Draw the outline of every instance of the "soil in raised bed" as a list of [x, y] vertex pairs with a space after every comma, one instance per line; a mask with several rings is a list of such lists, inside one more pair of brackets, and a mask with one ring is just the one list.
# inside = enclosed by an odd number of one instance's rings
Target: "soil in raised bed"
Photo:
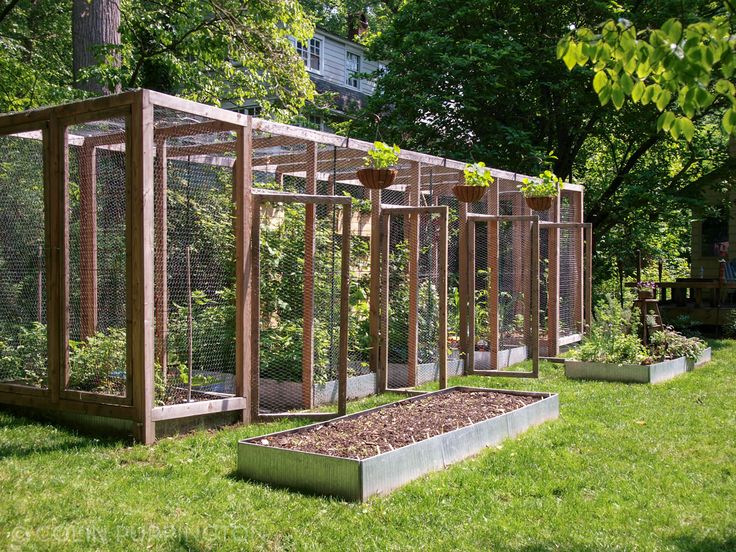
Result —
[[347, 458], [364, 459], [495, 417], [541, 400], [541, 396], [516, 395], [486, 391], [457, 391], [431, 395], [414, 400], [397, 403], [353, 417], [327, 423], [282, 435], [251, 439], [251, 443]]

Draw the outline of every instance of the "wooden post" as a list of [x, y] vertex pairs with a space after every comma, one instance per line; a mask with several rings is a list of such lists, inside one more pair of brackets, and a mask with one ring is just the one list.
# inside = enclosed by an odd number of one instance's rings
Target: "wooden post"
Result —
[[438, 249], [438, 280], [437, 284], [439, 289], [439, 325], [438, 340], [439, 368], [439, 388], [443, 389], [447, 387], [448, 334], [447, 319], [448, 273], [448, 242], [449, 222], [448, 209], [446, 206], [443, 212], [440, 216], [440, 229]]
[[94, 147], [83, 145], [79, 150], [79, 210], [80, 270], [80, 337], [84, 339], [96, 334], [98, 309], [97, 292], [97, 208], [96, 185], [96, 151]]
[[[547, 229], [548, 247], [548, 274], [547, 297], [547, 347], [546, 356], [555, 357], [559, 355], [560, 297], [560, 261], [559, 254], [560, 228], [554, 226]], [[560, 195], [554, 198], [550, 212], [553, 223], [560, 223]]]
[[588, 224], [585, 230], [586, 246], [586, 271], [584, 283], [585, 290], [584, 294], [585, 308], [585, 320], [586, 328], [589, 328], [592, 322], [592, 266], [593, 244], [593, 238], [592, 225]]
[[168, 323], [168, 264], [167, 239], [168, 235], [167, 224], [167, 159], [165, 139], [158, 139], [155, 144], [156, 148], [156, 155], [154, 164], [155, 192], [154, 200], [155, 244], [155, 264], [154, 271], [155, 285], [154, 308], [156, 322], [155, 327], [155, 348], [156, 360], [160, 367], [163, 382], [166, 383], [168, 358], [167, 351]]
[[[260, 367], [259, 359], [260, 353], [260, 214], [261, 204], [257, 197], [252, 195], [251, 232], [250, 250], [251, 254], [251, 270], [250, 285], [252, 305], [250, 309], [251, 319], [250, 323], [251, 329], [250, 351], [251, 355], [250, 406], [250, 415], [251, 421], [257, 421], [259, 417], [260, 406], [259, 397]], [[243, 333], [244, 340], [248, 334]]]
[[[470, 339], [468, 333], [468, 311], [469, 298], [468, 294], [469, 284], [467, 253], [468, 242], [467, 239], [467, 204], [463, 202], [458, 202], [458, 256], [459, 286], [458, 293], [459, 297], [458, 306], [459, 326], [458, 330], [459, 346], [461, 356], [464, 360], [464, 372], [468, 374], [468, 365], [471, 354], [471, 350], [469, 346]], [[462, 176], [458, 182], [462, 185]]]
[[533, 368], [532, 367], [533, 377], [538, 377], [539, 371], [539, 331], [540, 327], [539, 320], [539, 272], [539, 254], [540, 248], [539, 229], [539, 225], [538, 221], [533, 221], [531, 225], [530, 267], [532, 267], [531, 274], [530, 322], [531, 328], [531, 348]]
[[153, 166], [154, 153], [153, 138], [153, 106], [150, 102], [148, 91], [142, 90], [134, 96], [130, 126], [126, 136], [127, 170], [126, 242], [127, 246], [127, 299], [126, 303], [128, 324], [127, 333], [127, 355], [129, 378], [132, 388], [132, 403], [136, 413], [135, 438], [143, 443], [148, 444], [155, 440], [155, 430], [152, 415], [154, 388], [153, 366], [154, 362], [154, 298], [154, 251]]
[[[583, 286], [576, 285], [584, 276], [585, 271], [584, 268], [585, 250], [584, 241], [584, 231], [582, 226], [573, 230], [574, 242], [575, 268], [574, 290], [573, 291], [574, 296], [573, 309], [574, 323], [575, 331], [581, 334], [584, 332], [584, 301]], [[571, 193], [572, 203], [572, 210], [575, 217], [573, 221], [581, 224], [584, 222], [583, 195], [583, 191]]]
[[[499, 220], [489, 221], [487, 223], [487, 245], [488, 291], [488, 312], [489, 332], [488, 336], [489, 346], [489, 370], [498, 369], [499, 331], [499, 275], [500, 271], [499, 262]], [[498, 183], [494, 183], [487, 192], [487, 214], [492, 215], [499, 215], [499, 194]], [[516, 273], [513, 278], [519, 278]]]
[[185, 249], [185, 263], [186, 281], [187, 303], [187, 365], [188, 371], [187, 394], [187, 402], [191, 402], [193, 370], [193, 323], [192, 302], [191, 297], [192, 293], [191, 284], [191, 246], [187, 245]]
[[[419, 226], [421, 214], [417, 213], [409, 214], [408, 257], [409, 307], [408, 320], [408, 340], [407, 349], [408, 353], [407, 364], [407, 387], [416, 387], [416, 380], [418, 364], [418, 331], [419, 327], [418, 320], [419, 294]], [[421, 182], [421, 164], [417, 162], [411, 162], [410, 166], [409, 197], [409, 206], [419, 206]]]
[[[302, 401], [304, 409], [311, 409], [313, 405], [313, 375], [314, 353], [314, 259], [316, 247], [316, 204], [305, 204], [305, 242], [303, 292], [303, 343], [302, 366]], [[306, 149], [306, 194], [316, 194], [317, 166], [317, 150], [315, 142], [308, 142]]]
[[[382, 376], [385, 382], [385, 374], [381, 374], [380, 359], [380, 350], [382, 341], [387, 341], [387, 336], [380, 336], [381, 298], [381, 274], [382, 270], [381, 255], [381, 190], [370, 189], [371, 207], [370, 261], [369, 327], [371, 345], [370, 358], [370, 369], [377, 374], [377, 384], [379, 393], [386, 389], [381, 387], [380, 383]], [[388, 259], [383, 260], [386, 264]]]
[[466, 310], [467, 314], [466, 363], [466, 373], [470, 375], [474, 373], [475, 347], [476, 340], [475, 331], [475, 311], [476, 307], [475, 296], [476, 246], [475, 241], [475, 222], [466, 220], [466, 238], [467, 242], [466, 267], [466, 291], [467, 303]]
[[[343, 223], [341, 249], [341, 278], [340, 301], [340, 326], [339, 349], [338, 380], [338, 415], [345, 415], [347, 411], [347, 388], [348, 366], [349, 330], [350, 290], [350, 257], [351, 237], [349, 225]], [[342, 206], [343, 221], [350, 220], [352, 207], [349, 203]]]
[[67, 208], [66, 136], [56, 117], [51, 117], [48, 129], [43, 131], [44, 145], [44, 173], [45, 177], [44, 196], [46, 207], [44, 211], [45, 224], [47, 304], [48, 376], [48, 385], [51, 403], [58, 403], [60, 391], [65, 386], [67, 370], [66, 332], [68, 327], [68, 312], [67, 306], [68, 288], [65, 284], [68, 267], [68, 241]]
[[[251, 214], [252, 196], [252, 119], [248, 117], [248, 127], [240, 128], [237, 133], [235, 170], [233, 184], [234, 190], [236, 257], [236, 371], [235, 390], [237, 396], [251, 399], [251, 381], [258, 378], [257, 365], [252, 365], [252, 336], [254, 329], [251, 314], [253, 310], [258, 315], [258, 303], [253, 304], [253, 295], [258, 283], [254, 285], [250, 278], [255, 253], [251, 241], [252, 218]], [[249, 423], [257, 414], [257, 402], [242, 411], [242, 422]], [[255, 326], [257, 334], [258, 321], [256, 318]]]
[[642, 268], [642, 257], [641, 250], [637, 249], [636, 253], [637, 261], [637, 282], [641, 282]]
[[389, 257], [391, 216], [387, 214], [380, 217], [380, 231], [376, 234], [380, 235], [380, 245], [379, 256], [382, 261], [377, 272], [371, 272], [371, 283], [373, 283], [373, 274], [377, 275], [375, 279], [380, 283], [380, 292], [375, 293], [380, 299], [378, 309], [380, 316], [380, 345], [378, 362], [377, 383], [379, 393], [385, 392], [388, 386], [388, 355], [390, 331], [389, 326], [389, 296], [390, 288]]

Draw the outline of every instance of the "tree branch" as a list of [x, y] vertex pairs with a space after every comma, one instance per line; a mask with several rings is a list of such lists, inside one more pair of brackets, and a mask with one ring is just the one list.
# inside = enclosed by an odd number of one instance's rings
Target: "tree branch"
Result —
[[0, 24], [7, 17], [12, 10], [19, 2], [19, 0], [10, 0], [8, 4], [4, 7], [0, 13]]

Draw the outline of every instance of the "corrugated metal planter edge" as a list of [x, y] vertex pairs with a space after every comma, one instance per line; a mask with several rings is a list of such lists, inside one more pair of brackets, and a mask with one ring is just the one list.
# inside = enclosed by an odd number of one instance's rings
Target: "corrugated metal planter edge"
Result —
[[[541, 400], [505, 414], [366, 459], [358, 460], [267, 446], [248, 442], [255, 438], [240, 441], [238, 445], [238, 473], [241, 477], [312, 494], [329, 495], [352, 501], [364, 501], [374, 495], [387, 493], [425, 474], [439, 470], [478, 453], [484, 448], [498, 444], [508, 438], [517, 436], [529, 428], [559, 418], [559, 398], [558, 394], [465, 387], [454, 387], [410, 398], [404, 401], [413, 401], [428, 395], [459, 391], [483, 390], [510, 394], [540, 396]], [[256, 439], [266, 439], [275, 435], [292, 433], [311, 426], [303, 427], [262, 436]], [[358, 416], [391, 405], [385, 405], [339, 418], [332, 421]]]
[[601, 363], [565, 360], [565, 376], [571, 379], [575, 379], [622, 382], [627, 383], [658, 383], [669, 380], [706, 363], [711, 359], [711, 349], [709, 346], [701, 355], [698, 360], [694, 362], [682, 357], [649, 365]]

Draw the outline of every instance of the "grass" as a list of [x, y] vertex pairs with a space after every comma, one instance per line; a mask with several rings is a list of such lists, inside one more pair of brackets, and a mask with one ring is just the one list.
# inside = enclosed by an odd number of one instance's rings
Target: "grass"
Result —
[[[714, 342], [714, 361], [697, 371], [656, 386], [567, 381], [559, 365], [543, 364], [540, 380], [454, 378], [457, 384], [560, 392], [562, 417], [444, 471], [426, 476], [387, 496], [362, 504], [349, 504], [333, 499], [301, 495], [239, 480], [234, 474], [237, 440], [295, 425], [286, 423], [238, 427], [163, 440], [151, 447], [131, 446], [119, 441], [82, 436], [71, 431], [0, 413], [0, 550], [135, 550], [143, 548], [170, 550], [380, 550], [403, 549], [442, 550], [460, 549], [541, 551], [546, 550], [736, 550], [736, 342]], [[350, 405], [353, 410], [378, 404], [388, 399], [382, 396]]]

